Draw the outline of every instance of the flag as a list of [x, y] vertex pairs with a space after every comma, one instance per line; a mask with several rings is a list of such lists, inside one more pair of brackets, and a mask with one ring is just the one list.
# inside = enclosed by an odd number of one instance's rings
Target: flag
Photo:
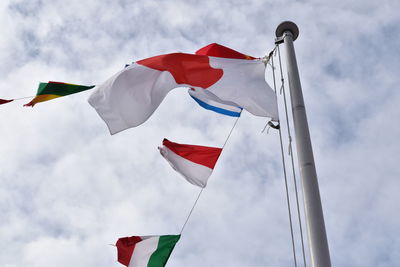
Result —
[[205, 187], [210, 176], [222, 151], [222, 148], [210, 147], [194, 145], [182, 144], [174, 143], [164, 138], [162, 147], [159, 147], [160, 153], [170, 164], [172, 168], [182, 175], [189, 183], [203, 188]]
[[85, 86], [59, 82], [50, 81], [47, 83], [40, 83], [38, 88], [36, 97], [26, 104], [23, 106], [32, 106], [32, 107], [37, 103], [47, 101], [56, 98], [72, 94], [81, 92], [95, 87], [94, 85], [92, 86]]
[[[219, 98], [208, 90], [200, 88], [190, 88], [188, 91], [189, 95], [202, 107], [220, 114], [236, 117], [240, 116], [242, 108], [237, 106], [237, 104], [228, 101], [224, 101]], [[216, 57], [238, 59], [242, 59], [253, 60], [257, 58], [246, 55], [227, 47], [221, 45], [216, 43], [212, 43], [196, 51], [196, 55], [203, 55]]]
[[200, 55], [205, 55], [209, 56], [226, 58], [239, 59], [243, 59], [252, 60], [257, 59], [251, 56], [247, 55], [246, 55], [230, 48], [221, 45], [216, 43], [212, 43], [198, 50], [197, 50], [195, 54]]
[[8, 103], [13, 101], [13, 99], [9, 100], [5, 99], [0, 99], [0, 105], [3, 104]]
[[94, 90], [88, 100], [108, 126], [111, 134], [142, 124], [152, 115], [169, 91], [177, 87], [190, 87], [196, 89], [206, 89], [223, 101], [231, 102], [255, 115], [270, 117], [274, 120], [278, 120], [277, 104], [276, 97], [272, 89], [266, 84], [264, 76], [264, 64], [260, 61], [214, 57], [181, 53], [173, 53], [153, 57], [138, 61], [120, 71]]
[[180, 238], [180, 235], [163, 235], [161, 236], [136, 236], [119, 238], [116, 244], [118, 256], [118, 262], [126, 266], [133, 267], [163, 267], [167, 262], [176, 244]]
[[242, 113], [242, 108], [237, 106], [233, 102], [223, 101], [216, 96], [212, 93], [205, 89], [197, 88], [198, 89], [190, 88], [188, 91], [189, 95], [202, 107], [208, 110], [214, 111], [214, 112], [225, 115], [235, 117], [240, 117], [241, 111]]

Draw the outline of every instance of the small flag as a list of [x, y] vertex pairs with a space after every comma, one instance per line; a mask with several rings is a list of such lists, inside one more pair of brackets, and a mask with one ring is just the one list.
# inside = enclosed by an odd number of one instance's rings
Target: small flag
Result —
[[240, 117], [241, 111], [242, 113], [242, 108], [235, 105], [235, 103], [220, 100], [219, 98], [207, 90], [202, 89], [198, 88], [190, 88], [188, 91], [189, 95], [202, 107], [208, 110], [214, 111], [214, 112], [225, 115], [235, 117]]
[[173, 169], [182, 175], [189, 183], [203, 188], [205, 187], [210, 176], [222, 151], [222, 148], [210, 147], [194, 145], [180, 144], [172, 142], [164, 138], [163, 142], [163, 146], [158, 148], [160, 150], [160, 154], [169, 162]]
[[3, 104], [8, 103], [13, 101], [13, 99], [9, 100], [4, 99], [0, 99], [0, 105]]
[[129, 128], [138, 126], [146, 121], [154, 112], [171, 89], [184, 86], [196, 89], [205, 89], [223, 101], [234, 103], [235, 107], [240, 107], [257, 116], [271, 117], [274, 121], [278, 119], [277, 101], [274, 92], [265, 81], [265, 67], [262, 61], [216, 57], [179, 53], [173, 53], [153, 57], [138, 61], [120, 71], [94, 90], [88, 100], [108, 126], [110, 133], [114, 134]]
[[136, 236], [119, 238], [116, 244], [118, 256], [118, 262], [126, 266], [133, 267], [164, 267], [166, 264], [176, 244], [180, 238], [180, 235], [163, 235], [161, 236]]
[[56, 98], [72, 94], [81, 92], [95, 87], [94, 85], [92, 86], [87, 86], [71, 84], [68, 83], [56, 82], [51, 81], [47, 83], [40, 83], [39, 86], [36, 97], [26, 104], [23, 106], [32, 106], [32, 107], [37, 103], [47, 101]]

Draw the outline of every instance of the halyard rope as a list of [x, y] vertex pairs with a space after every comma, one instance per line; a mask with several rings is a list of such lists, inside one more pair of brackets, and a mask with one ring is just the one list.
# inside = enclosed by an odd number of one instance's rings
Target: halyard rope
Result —
[[[180, 233], [181, 235], [183, 231], [193, 211], [196, 206], [199, 199], [202, 193], [205, 188], [202, 188], [199, 193], [188, 215], [181, 229]], [[235, 121], [235, 122], [228, 135], [222, 147], [222, 151], [227, 143], [234, 129], [235, 128], [240, 117], [240, 114]]]
[[15, 100], [20, 100], [29, 98], [33, 98], [36, 96], [26, 96], [28, 97], [23, 97], [12, 99]]
[[[282, 161], [284, 176], [286, 195], [288, 213], [290, 228], [293, 256], [294, 262], [294, 266], [297, 267], [297, 261], [295, 244], [294, 239], [293, 227], [291, 211], [290, 204], [290, 199], [289, 194], [287, 177], [285, 160], [282, 137], [281, 128], [278, 129], [279, 132], [280, 144], [281, 151]], [[271, 55], [272, 70], [273, 76], [274, 90], [277, 97], [276, 83], [275, 70], [273, 58]]]
[[292, 140], [289, 121], [286, 97], [282, 67], [279, 45], [278, 45], [277, 49], [279, 61], [280, 72], [282, 85], [281, 86], [281, 95], [283, 91], [283, 95], [285, 111], [286, 118], [289, 143], [289, 154], [291, 158], [291, 164], [292, 168], [293, 180], [295, 191], [297, 209], [299, 226], [300, 234], [301, 238], [302, 252], [303, 257], [304, 267], [306, 267], [306, 261], [304, 243], [302, 224], [300, 209], [299, 204], [298, 190], [297, 186], [296, 175], [295, 171], [292, 147]]
[[199, 199], [204, 189], [205, 188], [202, 188], [199, 193], [189, 213], [186, 219], [184, 224], [183, 225], [181, 229], [180, 234], [181, 235], [191, 215], [195, 207], [196, 206]]

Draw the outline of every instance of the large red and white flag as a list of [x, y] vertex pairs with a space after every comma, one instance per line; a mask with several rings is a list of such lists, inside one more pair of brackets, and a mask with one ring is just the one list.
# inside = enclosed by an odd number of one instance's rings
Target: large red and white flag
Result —
[[201, 146], [196, 145], [180, 144], [172, 142], [164, 138], [163, 142], [163, 146], [159, 148], [161, 155], [169, 162], [173, 169], [182, 175], [189, 183], [203, 188], [205, 187], [210, 176], [222, 151], [222, 148]]
[[164, 235], [160, 236], [136, 236], [119, 238], [116, 244], [118, 256], [118, 262], [128, 267], [164, 267], [168, 260], [176, 244], [180, 238], [180, 235]]
[[173, 53], [153, 57], [138, 61], [120, 71], [102, 84], [96, 87], [89, 99], [89, 103], [94, 107], [102, 119], [106, 122], [111, 134], [113, 134], [131, 127], [135, 127], [146, 121], [157, 108], [169, 91], [177, 87], [188, 87], [200, 90], [206, 89], [221, 100], [245, 109], [255, 115], [269, 117], [274, 120], [278, 120], [278, 113], [276, 97], [273, 91], [265, 81], [265, 64], [260, 60], [215, 57], [206, 55], [199, 55], [180, 53]]

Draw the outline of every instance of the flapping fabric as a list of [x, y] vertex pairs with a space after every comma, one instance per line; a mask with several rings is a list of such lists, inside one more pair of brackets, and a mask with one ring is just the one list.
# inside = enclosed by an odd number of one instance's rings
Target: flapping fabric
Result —
[[228, 101], [224, 101], [220, 99], [212, 93], [207, 90], [199, 88], [196, 89], [191, 87], [188, 91], [189, 95], [202, 107], [205, 109], [213, 111], [220, 114], [235, 117], [240, 117], [241, 113], [243, 109], [237, 106], [233, 103]]
[[59, 82], [50, 81], [47, 83], [40, 83], [38, 88], [36, 97], [23, 106], [29, 106], [33, 107], [35, 104], [53, 99], [64, 96], [81, 92], [95, 87], [94, 85], [90, 86], [79, 85]]
[[120, 238], [116, 243], [118, 258], [118, 262], [129, 267], [164, 267], [168, 260], [176, 244], [180, 240], [180, 235], [164, 235], [160, 236], [136, 236]]
[[0, 105], [3, 104], [8, 103], [13, 101], [13, 99], [8, 100], [6, 99], [0, 99]]
[[226, 58], [237, 59], [243, 59], [252, 60], [257, 58], [244, 54], [232, 49], [216, 43], [212, 43], [202, 48], [197, 51], [196, 52], [197, 55], [205, 55], [209, 56]]
[[254, 115], [270, 117], [274, 119], [278, 119], [276, 97], [272, 90], [266, 83], [264, 77], [264, 64], [260, 61], [254, 60], [234, 59], [179, 53], [172, 53], [141, 60], [125, 68], [110, 78], [101, 85], [96, 87], [88, 101], [96, 110], [102, 119], [106, 122], [111, 134], [139, 125], [146, 121], [158, 107], [169, 91], [177, 87], [189, 87], [195, 90], [205, 89], [211, 94], [225, 103], [232, 103], [236, 106], [247, 110]]
[[206, 185], [209, 178], [222, 151], [222, 148], [201, 146], [196, 145], [180, 144], [164, 139], [163, 142], [163, 146], [159, 148], [161, 155], [169, 162], [173, 169], [179, 173], [191, 184], [204, 188]]
[[[238, 117], [241, 115], [242, 108], [235, 103], [221, 99], [209, 90], [204, 89], [200, 88], [192, 88], [188, 90], [189, 95], [202, 107], [220, 114], [229, 116]], [[195, 54], [201, 55], [205, 55], [215, 57], [234, 59], [251, 60], [255, 60], [256, 58], [239, 52], [227, 47], [221, 45], [216, 43], [212, 43], [198, 50]]]

